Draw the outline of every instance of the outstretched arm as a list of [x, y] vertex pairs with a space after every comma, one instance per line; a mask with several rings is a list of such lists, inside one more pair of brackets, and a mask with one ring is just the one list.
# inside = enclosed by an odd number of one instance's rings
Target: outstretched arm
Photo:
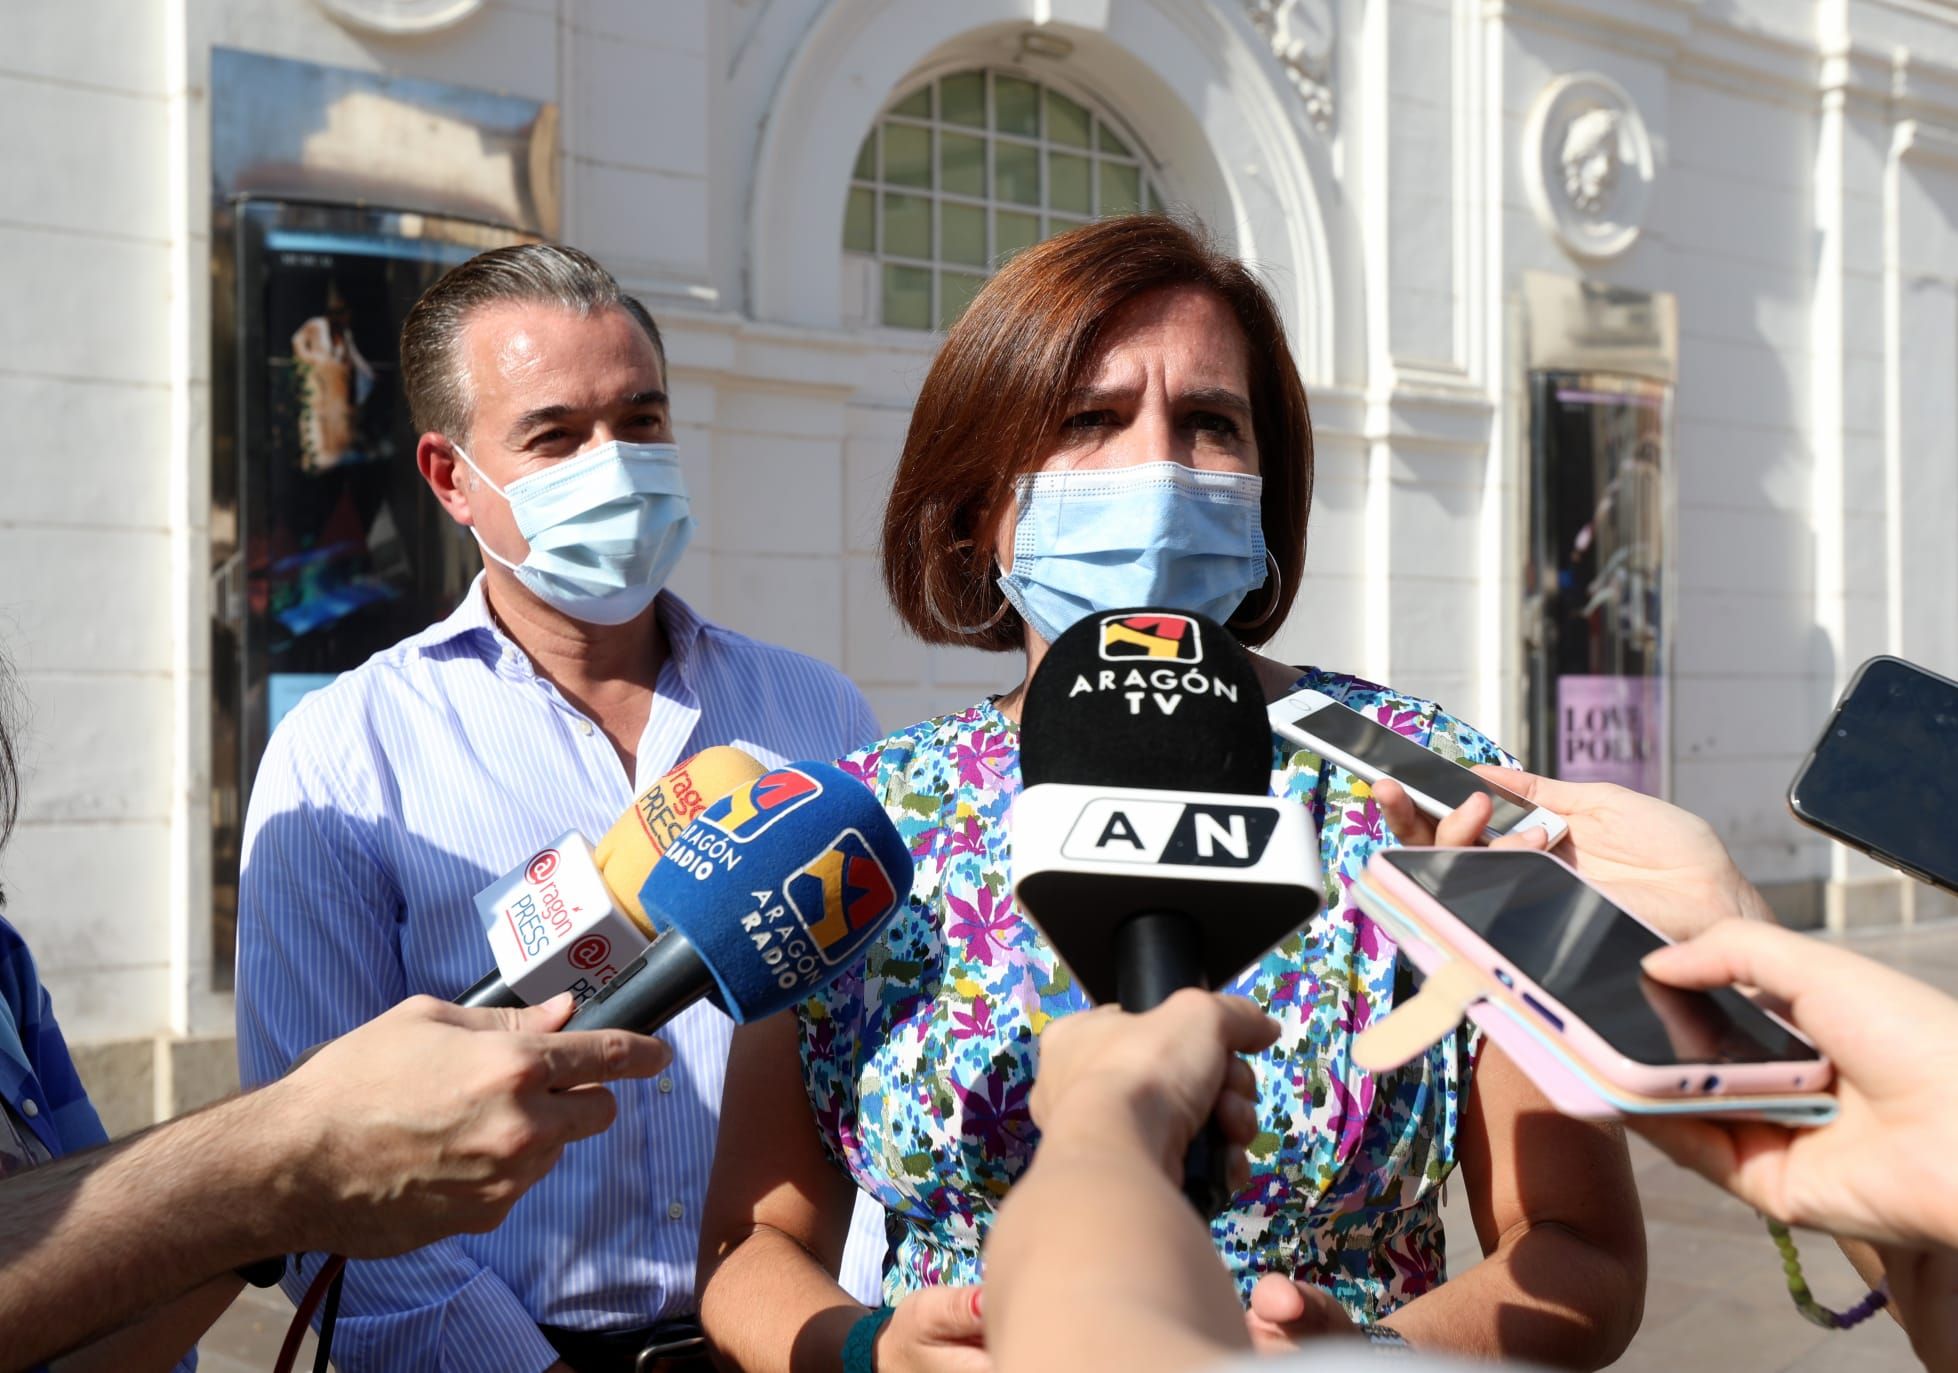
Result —
[[[1736, 917], [1773, 923], [1774, 916], [1756, 888], [1746, 879], [1711, 826], [1700, 817], [1664, 801], [1613, 784], [1570, 782], [1483, 764], [1472, 769], [1486, 779], [1565, 818], [1570, 832], [1552, 852], [1624, 907], [1672, 939], [1686, 939], [1717, 920]], [[1403, 844], [1466, 847], [1478, 843], [1491, 810], [1488, 798], [1476, 795], [1439, 823], [1418, 811], [1397, 783], [1383, 779], [1373, 792], [1390, 827]], [[1546, 836], [1538, 829], [1500, 838], [1492, 848], [1542, 848]]]
[[[188, 1299], [185, 1290], [282, 1250], [280, 1181], [273, 1169], [286, 1152], [266, 1114], [269, 1103], [258, 1094], [226, 1102], [112, 1145], [19, 1174], [0, 1187], [0, 1328], [8, 1331], [4, 1368], [27, 1368], [136, 1320], [144, 1322], [74, 1367], [169, 1368], [242, 1286], [228, 1276]], [[168, 1301], [187, 1310], [159, 1311]]]
[[9, 1333], [0, 1368], [28, 1367], [148, 1316], [214, 1279], [221, 1282], [149, 1324], [156, 1343], [140, 1354], [167, 1368], [196, 1337], [238, 1288], [230, 1270], [280, 1253], [314, 1249], [366, 1257], [404, 1252], [446, 1235], [494, 1228], [516, 1199], [552, 1166], [565, 1144], [607, 1127], [616, 1108], [604, 1080], [657, 1073], [670, 1056], [657, 1041], [618, 1032], [552, 1034], [572, 1009], [569, 996], [523, 1011], [473, 1011], [417, 997], [335, 1042], [280, 1081], [105, 1147], [17, 1175], [0, 1186], [0, 1329]]
[[1958, 1164], [1953, 1163], [1949, 1140], [1958, 1132], [1958, 1103], [1950, 1089], [1958, 1068], [1958, 1002], [1923, 983], [1821, 940], [1765, 925], [1724, 922], [1689, 942], [1651, 953], [1643, 963], [1648, 976], [1671, 985], [1699, 988], [1739, 985], [1752, 987], [1787, 1006], [1787, 1016], [1833, 1063], [1838, 1115], [1821, 1128], [1790, 1129], [1764, 1122], [1647, 1116], [1629, 1122], [1671, 1157], [1772, 1218], [1882, 1245], [1931, 1250], [1958, 1246]]
[[52, 1373], [163, 1373], [184, 1364], [188, 1352], [233, 1302], [242, 1286], [240, 1278], [229, 1275], [212, 1280], [180, 1297], [170, 1300], [150, 1314], [51, 1363]]
[[1256, 1128], [1253, 1075], [1236, 1054], [1258, 1052], [1274, 1041], [1278, 1027], [1247, 1000], [1184, 990], [1143, 1016], [1106, 1008], [1063, 1018], [1044, 1030], [1032, 1108], [1043, 1135], [1034, 1162], [1009, 1195], [986, 1242], [986, 1335], [1001, 1373], [1051, 1369], [1121, 1369], [1128, 1373], [1175, 1373], [1207, 1366], [1250, 1345], [1243, 1309], [1204, 1226], [1177, 1186], [1187, 1143], [1213, 1111], [1234, 1151], [1231, 1167], [1239, 1186], [1249, 1172], [1242, 1150]]

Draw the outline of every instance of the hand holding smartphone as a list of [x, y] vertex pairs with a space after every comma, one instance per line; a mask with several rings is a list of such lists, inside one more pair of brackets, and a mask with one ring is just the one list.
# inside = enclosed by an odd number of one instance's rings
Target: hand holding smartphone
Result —
[[1788, 805], [1800, 821], [1926, 883], [1958, 894], [1958, 830], [1951, 819], [1958, 808], [1958, 683], [1896, 657], [1878, 656], [1860, 666], [1791, 785]]
[[1456, 1010], [1476, 1002], [1490, 1003], [1514, 1021], [1513, 1027], [1477, 1018], [1560, 1106], [1588, 1093], [1615, 1113], [1746, 1109], [1808, 1122], [1825, 1118], [1832, 1105], [1813, 1094], [1829, 1080], [1829, 1064], [1800, 1033], [1730, 988], [1687, 992], [1645, 976], [1640, 960], [1669, 942], [1550, 855], [1526, 850], [1399, 849], [1377, 852], [1356, 888], [1363, 906], [1400, 939], [1410, 959], [1430, 974], [1430, 985], [1408, 1010], [1446, 978], [1440, 995], [1457, 997]]
[[1477, 792], [1491, 798], [1492, 812], [1483, 837], [1488, 841], [1532, 830], [1544, 831], [1546, 847], [1554, 847], [1568, 832], [1560, 816], [1484, 779], [1466, 767], [1427, 748], [1318, 691], [1305, 688], [1267, 706], [1273, 730], [1289, 742], [1313, 752], [1371, 784], [1387, 778], [1400, 785], [1418, 809], [1439, 822]]

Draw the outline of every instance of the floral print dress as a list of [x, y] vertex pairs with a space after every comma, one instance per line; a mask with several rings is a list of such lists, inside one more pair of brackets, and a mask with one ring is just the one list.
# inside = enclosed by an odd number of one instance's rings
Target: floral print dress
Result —
[[[831, 1156], [886, 1209], [892, 1244], [884, 1272], [887, 1302], [923, 1286], [980, 1281], [980, 1250], [998, 1204], [1031, 1160], [1038, 1138], [1027, 1108], [1045, 1025], [1088, 1004], [1053, 951], [1011, 900], [1008, 810], [1020, 787], [1017, 727], [988, 702], [902, 730], [841, 762], [878, 794], [915, 858], [913, 892], [858, 969], [844, 975], [799, 1009], [801, 1062], [818, 1130]], [[1252, 1182], [1212, 1224], [1213, 1240], [1244, 1295], [1263, 1272], [1290, 1273], [1329, 1289], [1356, 1320], [1377, 1320], [1446, 1279], [1438, 1190], [1455, 1163], [1458, 1124], [1479, 1040], [1467, 1027], [1399, 1070], [1375, 1078], [1350, 1062], [1351, 1038], [1405, 996], [1393, 942], [1356, 908], [1348, 889], [1375, 849], [1393, 841], [1363, 781], [1275, 738], [1272, 794], [1298, 800], [1317, 821], [1326, 886], [1323, 910], [1228, 989], [1251, 996], [1282, 1024], [1279, 1042], [1255, 1059], [1260, 1130], [1251, 1144]], [[1446, 756], [1468, 762], [1511, 762], [1489, 740], [1427, 703], [1348, 676], [1308, 669], [1299, 680]]]

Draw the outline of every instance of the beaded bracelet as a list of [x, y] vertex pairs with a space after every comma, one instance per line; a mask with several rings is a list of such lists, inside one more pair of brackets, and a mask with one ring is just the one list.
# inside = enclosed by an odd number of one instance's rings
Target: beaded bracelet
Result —
[[1783, 1260], [1783, 1267], [1790, 1296], [1801, 1315], [1815, 1325], [1832, 1330], [1847, 1330], [1869, 1319], [1889, 1302], [1888, 1282], [1881, 1282], [1854, 1306], [1843, 1312], [1832, 1311], [1815, 1300], [1806, 1282], [1796, 1247], [1787, 1226], [1768, 1218], [1767, 1228]]

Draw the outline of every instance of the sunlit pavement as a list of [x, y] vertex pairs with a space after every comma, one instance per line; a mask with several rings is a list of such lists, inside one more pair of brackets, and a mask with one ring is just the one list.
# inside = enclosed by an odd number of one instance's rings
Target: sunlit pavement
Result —
[[[1919, 1368], [1900, 1329], [1885, 1315], [1847, 1333], [1825, 1332], [1803, 1320], [1788, 1297], [1778, 1256], [1760, 1220], [1743, 1205], [1675, 1168], [1642, 1141], [1633, 1140], [1633, 1156], [1648, 1229], [1651, 1270], [1643, 1325], [1628, 1354], [1613, 1367], [1631, 1373], [1886, 1373]], [[248, 1290], [200, 1345], [206, 1373], [263, 1373], [271, 1368], [292, 1311], [281, 1291]], [[1846, 946], [1958, 995], [1958, 922], [1904, 931], [1859, 934], [1845, 940]], [[1824, 1304], [1840, 1310], [1853, 1304], [1865, 1290], [1848, 1264], [1825, 1238], [1796, 1234], [1813, 1292]], [[1462, 1271], [1479, 1252], [1459, 1187], [1451, 1187], [1447, 1218], [1455, 1271]], [[311, 1369], [314, 1345], [310, 1332], [296, 1368]]]
[[[204, 1373], [271, 1373], [293, 1314], [293, 1307], [280, 1288], [260, 1289], [248, 1287], [200, 1343], [199, 1369]], [[299, 1373], [313, 1369], [316, 1346], [314, 1334], [308, 1330], [294, 1368]]]

